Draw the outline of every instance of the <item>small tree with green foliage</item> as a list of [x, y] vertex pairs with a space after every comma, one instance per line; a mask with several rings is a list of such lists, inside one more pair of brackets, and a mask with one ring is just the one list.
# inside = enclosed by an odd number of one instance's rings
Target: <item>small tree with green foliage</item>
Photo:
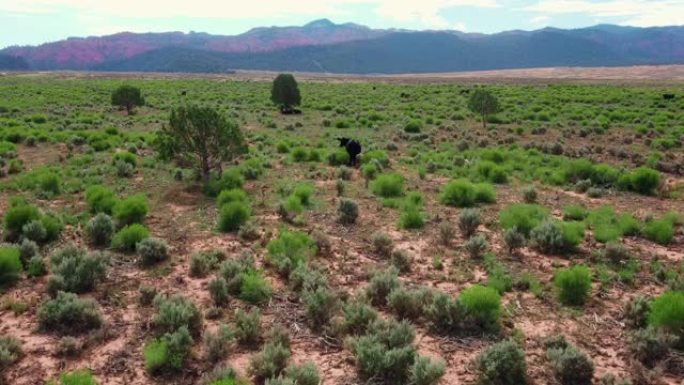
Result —
[[171, 114], [168, 125], [163, 126], [160, 132], [158, 132], [157, 147], [161, 157], [166, 159], [179, 158], [194, 163], [199, 170], [204, 181], [208, 181], [212, 170], [217, 169], [220, 175], [222, 169], [222, 163], [231, 160], [237, 155], [245, 152], [246, 148], [243, 135], [238, 126], [234, 123], [229, 121], [215, 109], [207, 107], [189, 106], [184, 106], [174, 109]]
[[498, 99], [489, 91], [482, 89], [477, 89], [471, 95], [468, 104], [469, 109], [473, 112], [479, 114], [481, 117], [483, 128], [486, 128], [486, 116], [500, 111], [500, 107]]
[[301, 97], [297, 83], [293, 75], [289, 74], [280, 74], [274, 79], [271, 92], [271, 101], [278, 106], [282, 110], [290, 109], [294, 106], [300, 105], [301, 101]]
[[112, 105], [118, 106], [126, 109], [128, 115], [132, 114], [134, 107], [139, 106], [143, 106], [145, 103], [144, 99], [139, 88], [133, 86], [127, 85], [121, 85], [112, 93], [111, 100]]

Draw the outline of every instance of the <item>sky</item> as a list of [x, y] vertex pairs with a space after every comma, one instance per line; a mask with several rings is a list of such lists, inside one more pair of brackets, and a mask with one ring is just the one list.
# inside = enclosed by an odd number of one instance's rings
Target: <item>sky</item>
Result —
[[0, 47], [12, 45], [33, 45], [74, 36], [79, 37], [110, 34], [125, 31], [138, 32], [191, 31], [230, 35], [242, 33], [254, 27], [300, 25], [316, 19], [327, 18], [337, 23], [352, 22], [376, 28], [442, 29], [489, 33], [515, 29], [533, 30], [549, 26], [561, 28], [579, 28], [599, 24], [612, 24], [642, 26], [684, 25], [684, 0], [287, 0], [78, 0], [0, 0]]

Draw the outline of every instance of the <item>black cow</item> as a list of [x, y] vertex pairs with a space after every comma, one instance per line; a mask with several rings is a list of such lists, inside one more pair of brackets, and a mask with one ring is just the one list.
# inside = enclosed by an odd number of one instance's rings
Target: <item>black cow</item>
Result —
[[280, 113], [284, 115], [299, 114], [301, 114], [301, 110], [294, 108], [286, 106], [281, 106], [280, 109]]
[[362, 150], [360, 143], [356, 140], [351, 139], [342, 137], [338, 137], [337, 139], [340, 143], [340, 147], [345, 147], [346, 150], [349, 156], [349, 166], [356, 166], [358, 162], [358, 156]]
[[663, 94], [662, 96], [664, 100], [672, 100], [676, 97], [675, 96], [674, 94], [666, 93], [667, 94]]
[[185, 90], [181, 92], [181, 96], [186, 96], [187, 94], [187, 90], [186, 92]]

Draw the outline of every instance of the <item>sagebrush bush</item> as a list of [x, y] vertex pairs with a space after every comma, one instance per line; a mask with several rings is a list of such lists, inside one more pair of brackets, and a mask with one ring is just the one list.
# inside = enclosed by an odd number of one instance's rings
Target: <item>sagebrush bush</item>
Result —
[[370, 325], [366, 334], [355, 338], [350, 341], [351, 349], [355, 357], [357, 368], [362, 379], [367, 380], [372, 379], [386, 383], [405, 383], [410, 374], [410, 370], [415, 360], [416, 350], [412, 344], [415, 337], [412, 326], [407, 321], [377, 320]]
[[678, 337], [664, 330], [651, 327], [639, 329], [630, 333], [627, 345], [631, 353], [634, 354], [635, 358], [644, 364], [648, 367], [652, 367], [667, 356], [678, 341]]
[[18, 248], [20, 254], [20, 258], [24, 266], [26, 266], [29, 260], [35, 256], [39, 255], [40, 250], [37, 243], [31, 240], [27, 239], [23, 239], [19, 245]]
[[63, 222], [58, 217], [48, 214], [41, 216], [40, 221], [42, 225], [45, 230], [45, 236], [42, 242], [50, 242], [56, 240], [63, 228]]
[[407, 250], [401, 249], [396, 249], [391, 252], [390, 258], [390, 262], [392, 266], [402, 273], [406, 273], [410, 271], [413, 258], [411, 254]]
[[27, 277], [37, 277], [45, 275], [47, 273], [47, 269], [44, 260], [38, 255], [34, 255], [27, 263]]
[[627, 304], [624, 311], [624, 317], [626, 321], [626, 324], [632, 328], [642, 328], [646, 326], [648, 321], [648, 316], [651, 309], [649, 300], [645, 296], [638, 295], [630, 300]]
[[358, 215], [358, 205], [356, 201], [349, 199], [344, 199], [343, 197], [340, 201], [338, 208], [338, 217], [340, 222], [344, 224], [353, 224], [356, 222]]
[[299, 265], [308, 261], [308, 259], [316, 255], [316, 246], [314, 241], [305, 233], [294, 231], [282, 230], [279, 234], [278, 238], [271, 240], [267, 245], [268, 252], [267, 261], [281, 274], [287, 277], [291, 271]]
[[10, 246], [0, 246], [0, 287], [5, 287], [10, 286], [17, 282], [20, 279], [23, 268], [20, 256], [20, 251], [16, 247]]
[[195, 277], [203, 277], [218, 266], [220, 260], [225, 258], [222, 252], [218, 251], [206, 251], [202, 252], [197, 252], [192, 254], [190, 261], [190, 276]]
[[527, 241], [524, 234], [518, 230], [517, 225], [510, 228], [505, 230], [504, 229], [503, 238], [504, 242], [510, 254], [515, 253], [519, 249], [525, 246]]
[[475, 328], [489, 332], [496, 332], [499, 328], [499, 319], [501, 312], [501, 298], [499, 294], [495, 289], [478, 285], [474, 285], [461, 292], [458, 298], [458, 302], [463, 312]]
[[321, 381], [316, 364], [312, 361], [306, 361], [298, 365], [291, 365], [286, 368], [285, 373], [287, 377], [292, 379], [296, 385], [319, 385]]
[[145, 266], [150, 266], [168, 259], [168, 247], [165, 241], [155, 238], [145, 238], [137, 243], [135, 247], [138, 255], [140, 259], [140, 263]]
[[673, 291], [672, 290], [664, 293], [654, 299], [650, 305], [650, 311], [648, 317], [648, 325], [658, 328], [662, 328], [668, 331], [684, 338], [684, 291]]
[[115, 226], [111, 217], [104, 213], [100, 213], [87, 222], [84, 230], [85, 230], [86, 237], [90, 243], [96, 246], [108, 246], [110, 243], [115, 230]]
[[43, 302], [39, 307], [37, 316], [40, 329], [47, 331], [53, 331], [62, 334], [67, 334], [71, 335], [85, 332], [99, 328], [102, 322], [96, 301], [92, 299], [80, 299], [76, 294], [63, 292], [58, 292], [55, 298], [49, 299]]
[[145, 226], [136, 223], [124, 227], [113, 235], [111, 243], [111, 247], [118, 250], [131, 252], [135, 250], [138, 243], [149, 237], [149, 231]]
[[417, 356], [413, 364], [410, 369], [409, 383], [413, 385], [436, 385], [444, 374], [445, 370], [445, 362], [441, 359], [433, 360], [427, 357]]
[[188, 331], [194, 334], [199, 333], [201, 325], [201, 316], [199, 311], [193, 302], [179, 294], [174, 295], [167, 297], [159, 293], [153, 301], [156, 312], [153, 318], [153, 324], [160, 333], [172, 333], [182, 327], [186, 327]]
[[468, 239], [463, 245], [464, 248], [468, 254], [472, 259], [480, 259], [488, 247], [488, 243], [486, 239], [483, 235], [477, 235]]
[[16, 338], [12, 336], [0, 336], [0, 374], [3, 370], [8, 367], [18, 359], [22, 352], [21, 346], [21, 342]]
[[348, 333], [354, 335], [364, 334], [370, 324], [378, 318], [377, 312], [369, 305], [359, 300], [352, 300], [343, 307], [343, 320], [344, 330]]
[[439, 224], [439, 238], [442, 244], [446, 246], [450, 245], [455, 235], [454, 227], [451, 223], [444, 221]]
[[46, 239], [47, 233], [45, 228], [40, 220], [34, 220], [25, 224], [22, 228], [22, 233], [23, 237], [30, 240], [35, 242], [42, 243]]
[[394, 247], [394, 243], [392, 239], [385, 233], [378, 232], [373, 234], [371, 238], [371, 241], [373, 245], [374, 252], [383, 257], [389, 258]]
[[479, 209], [471, 208], [473, 209], [465, 209], [460, 212], [458, 220], [458, 226], [464, 238], [470, 238], [475, 232], [479, 226], [481, 222]]
[[226, 203], [219, 208], [218, 229], [223, 232], [231, 232], [236, 231], [249, 220], [251, 214], [251, 210], [248, 203], [241, 201], [234, 201]]
[[114, 207], [118, 200], [114, 192], [103, 186], [99, 185], [92, 185], [85, 190], [85, 199], [90, 212], [94, 214], [100, 213], [111, 214]]
[[112, 209], [112, 215], [119, 226], [124, 226], [136, 223], [141, 223], [147, 214], [149, 209], [147, 199], [144, 194], [135, 194], [117, 202]]
[[526, 203], [531, 204], [536, 202], [538, 194], [536, 189], [534, 185], [530, 185], [528, 186], [527, 186], [522, 189], [522, 193], [523, 201]]
[[75, 357], [79, 355], [82, 351], [84, 347], [83, 342], [77, 338], [70, 336], [67, 336], [60, 338], [55, 348], [55, 355], [62, 357]]
[[260, 352], [252, 356], [250, 360], [249, 372], [259, 380], [263, 380], [277, 376], [285, 369], [288, 360], [290, 356], [290, 352], [288, 348], [279, 343], [270, 342], [265, 344]]
[[50, 258], [51, 268], [52, 274], [60, 277], [60, 281], [63, 286], [58, 289], [75, 293], [81, 293], [88, 292], [94, 289], [97, 283], [105, 278], [109, 259], [107, 255], [101, 252], [93, 252], [87, 255], [85, 250], [79, 249], [74, 246], [67, 246], [53, 253]]
[[593, 363], [585, 353], [580, 351], [573, 345], [568, 343], [562, 338], [553, 338], [550, 342], [546, 344], [546, 354], [560, 383], [564, 385], [591, 385], [594, 371], [594, 367]]
[[558, 222], [553, 220], [545, 219], [530, 232], [530, 241], [533, 247], [542, 253], [549, 254], [559, 254], [573, 251], [583, 238], [584, 232], [584, 225], [579, 222]]
[[315, 289], [303, 291], [301, 298], [306, 310], [307, 317], [315, 328], [319, 328], [327, 324], [337, 309], [338, 303], [337, 297], [331, 290], [326, 287], [319, 287]]
[[210, 362], [215, 363], [226, 357], [230, 351], [231, 345], [235, 337], [234, 331], [227, 325], [220, 323], [215, 333], [209, 332], [205, 332], [203, 337], [204, 349], [205, 352], [204, 357]]
[[377, 196], [384, 198], [394, 198], [402, 196], [404, 193], [404, 179], [402, 175], [398, 173], [388, 173], [379, 175], [373, 180], [370, 182], [369, 187], [372, 193]]
[[579, 306], [583, 305], [589, 296], [591, 288], [591, 274], [588, 268], [582, 265], [575, 265], [575, 266], [557, 271], [554, 278], [554, 284], [559, 290], [559, 298], [562, 304], [573, 306]]
[[228, 285], [226, 281], [223, 277], [217, 277], [209, 282], [207, 287], [213, 301], [216, 306], [222, 306], [228, 303], [229, 297]]
[[261, 333], [261, 312], [255, 308], [248, 312], [238, 309], [235, 314], [235, 336], [238, 341], [243, 344], [251, 344], [259, 340]]
[[503, 229], [510, 229], [515, 226], [520, 232], [526, 236], [529, 236], [532, 229], [539, 225], [544, 219], [548, 217], [549, 213], [547, 209], [534, 204], [514, 204], [507, 207], [500, 212], [500, 223]]
[[387, 302], [387, 298], [391, 291], [398, 287], [399, 287], [398, 270], [392, 266], [391, 268], [381, 271], [377, 271], [372, 275], [366, 288], [366, 294], [373, 305], [380, 306], [384, 306]]
[[391, 291], [387, 298], [388, 306], [395, 315], [400, 319], [416, 320], [424, 314], [425, 308], [431, 299], [431, 292], [427, 289], [423, 288], [419, 289], [408, 289], [401, 287], [397, 287]]
[[523, 385], [527, 383], [526, 376], [527, 369], [524, 351], [511, 339], [496, 343], [484, 349], [477, 357], [474, 362], [478, 373], [478, 383], [485, 385]]

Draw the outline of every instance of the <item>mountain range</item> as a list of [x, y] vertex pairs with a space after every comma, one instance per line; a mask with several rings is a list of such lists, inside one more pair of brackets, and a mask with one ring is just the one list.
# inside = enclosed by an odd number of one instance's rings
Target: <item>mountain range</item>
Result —
[[145, 33], [121, 33], [99, 37], [75, 38], [34, 46], [13, 46], [0, 50], [0, 69], [19, 70], [69, 70], [222, 73], [237, 70], [297, 71], [362, 74], [384, 73], [388, 74], [466, 71], [563, 66], [618, 66], [660, 64], [684, 64], [684, 26], [638, 28], [612, 25], [601, 25], [578, 29], [547, 28], [531, 31], [510, 31], [493, 34], [467, 33], [455, 31], [418, 31], [387, 29], [373, 29], [353, 23], [337, 24], [323, 18], [302, 26], [256, 28], [240, 35], [225, 36], [191, 32]]

